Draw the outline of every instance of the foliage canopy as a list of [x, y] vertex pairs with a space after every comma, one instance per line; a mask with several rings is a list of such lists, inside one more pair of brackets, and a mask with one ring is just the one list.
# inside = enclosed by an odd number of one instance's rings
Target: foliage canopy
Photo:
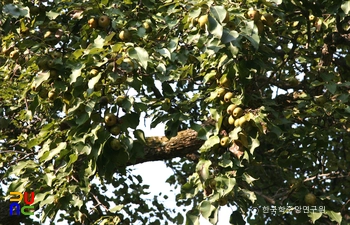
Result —
[[[36, 191], [34, 207], [43, 211], [41, 220], [58, 218], [58, 210], [69, 212], [60, 219], [71, 224], [198, 224], [199, 214], [216, 224], [219, 207], [226, 205], [233, 208], [230, 223], [271, 224], [346, 224], [350, 219], [350, 129], [349, 114], [350, 60], [348, 52], [350, 41], [349, 21], [350, 1], [298, 1], [265, 0], [231, 1], [129, 1], [94, 0], [76, 1], [22, 1], [2, 0], [0, 23], [1, 54], [0, 59], [0, 79], [2, 86], [0, 93], [0, 179], [9, 190], [2, 190], [2, 208], [10, 191]], [[149, 206], [144, 201], [148, 186], [142, 183], [142, 177], [131, 175], [127, 166], [140, 162], [163, 159], [152, 156], [170, 141], [175, 147], [192, 139], [188, 132], [195, 132], [194, 145], [181, 155], [165, 151], [167, 163], [175, 172], [167, 181], [174, 186], [181, 185], [181, 191], [177, 196], [177, 206], [192, 206], [185, 218], [164, 207], [155, 196]], [[152, 118], [152, 128], [161, 123], [166, 124], [166, 137], [151, 138], [138, 128], [143, 115]], [[314, 205], [318, 210], [308, 213], [296, 213], [295, 206]], [[2, 223], [15, 224], [14, 218], [0, 212]], [[263, 207], [283, 208], [275, 215], [263, 212]], [[20, 217], [23, 223], [38, 224], [27, 217]], [[253, 208], [260, 209], [255, 217], [250, 216]], [[113, 191], [114, 197], [102, 193], [108, 189]], [[85, 205], [92, 201], [95, 207], [91, 210]], [[325, 212], [319, 211], [319, 206], [325, 206]], [[182, 155], [180, 160], [170, 158]]]

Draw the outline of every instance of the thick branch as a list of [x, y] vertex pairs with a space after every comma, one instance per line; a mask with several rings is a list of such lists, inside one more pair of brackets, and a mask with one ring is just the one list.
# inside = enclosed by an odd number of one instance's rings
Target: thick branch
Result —
[[144, 148], [145, 153], [145, 157], [137, 160], [134, 164], [143, 163], [143, 162], [160, 160], [164, 160], [171, 159], [177, 157], [185, 157], [192, 154], [197, 154], [198, 149], [204, 144], [204, 140], [197, 139], [197, 132], [193, 130], [185, 130], [178, 132], [177, 136], [171, 138], [170, 140], [165, 137], [151, 137], [147, 138], [147, 144], [148, 146]]

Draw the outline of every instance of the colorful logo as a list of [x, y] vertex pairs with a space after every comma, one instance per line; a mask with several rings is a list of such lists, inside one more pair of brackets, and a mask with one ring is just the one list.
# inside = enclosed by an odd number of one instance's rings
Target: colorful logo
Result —
[[[16, 198], [13, 198], [15, 197], [10, 198], [10, 202], [14, 202], [10, 204], [9, 211], [10, 215], [19, 215], [22, 213], [24, 215], [34, 215], [34, 206], [29, 206], [34, 203], [34, 201], [35, 193], [33, 192], [30, 193], [30, 200], [28, 200], [29, 193], [28, 192], [24, 192], [24, 198], [23, 198], [23, 194], [19, 192], [10, 192], [10, 195], [15, 195], [20, 197]], [[19, 203], [23, 200], [22, 199], [24, 199], [24, 203], [25, 205], [21, 207]]]

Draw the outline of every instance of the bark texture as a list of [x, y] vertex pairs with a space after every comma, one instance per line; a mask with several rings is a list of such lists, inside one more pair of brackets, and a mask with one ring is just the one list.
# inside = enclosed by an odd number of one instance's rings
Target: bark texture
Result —
[[196, 158], [197, 152], [199, 148], [203, 145], [204, 141], [197, 138], [197, 132], [189, 129], [189, 130], [180, 131], [177, 136], [173, 137], [169, 140], [168, 138], [164, 137], [148, 137], [146, 141], [147, 141], [147, 145], [144, 150], [145, 152], [145, 157], [138, 160], [133, 164], [136, 164], [150, 161], [165, 160], [174, 158], [179, 157], [188, 157], [192, 159]]

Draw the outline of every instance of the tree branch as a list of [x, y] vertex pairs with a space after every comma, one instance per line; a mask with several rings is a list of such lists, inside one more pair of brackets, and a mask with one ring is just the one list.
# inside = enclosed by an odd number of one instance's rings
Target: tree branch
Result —
[[178, 132], [177, 136], [173, 137], [169, 140], [168, 138], [164, 137], [151, 137], [147, 138], [147, 146], [144, 148], [145, 156], [142, 158], [137, 159], [135, 163], [129, 165], [142, 163], [150, 161], [164, 160], [171, 159], [177, 157], [186, 157], [187, 155], [191, 155], [196, 154], [199, 148], [203, 145], [204, 141], [197, 138], [197, 132], [193, 130], [186, 130]]

